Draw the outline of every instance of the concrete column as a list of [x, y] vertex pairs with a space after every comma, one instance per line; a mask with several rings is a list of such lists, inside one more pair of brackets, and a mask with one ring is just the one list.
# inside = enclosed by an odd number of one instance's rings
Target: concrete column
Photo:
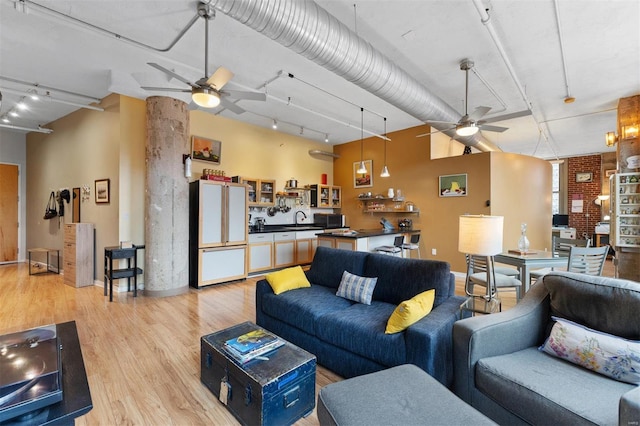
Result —
[[177, 295], [188, 291], [189, 269], [188, 257], [189, 195], [188, 179], [184, 177], [183, 154], [189, 154], [189, 115], [186, 103], [172, 98], [164, 97], [149, 97], [146, 102], [147, 108], [146, 118], [147, 126], [146, 155], [145, 234], [145, 295], [161, 297]]

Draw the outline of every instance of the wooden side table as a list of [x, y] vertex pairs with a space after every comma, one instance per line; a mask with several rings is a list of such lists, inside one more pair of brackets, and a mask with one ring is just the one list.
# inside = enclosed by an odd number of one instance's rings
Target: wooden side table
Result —
[[[60, 268], [60, 249], [40, 248], [34, 248], [32, 249], [28, 249], [29, 273], [29, 275], [35, 275], [50, 272], [54, 273], [59, 274]], [[37, 273], [32, 272], [32, 253], [46, 253], [46, 259], [47, 257], [46, 266], [46, 271], [37, 272]], [[57, 259], [56, 270], [50, 269], [53, 267], [50, 263], [50, 254], [56, 252]]]
[[[109, 301], [113, 301], [113, 280], [127, 278], [127, 291], [131, 291], [131, 278], [133, 278], [133, 287], [134, 297], [137, 297], [137, 275], [143, 273], [142, 269], [137, 267], [137, 250], [146, 248], [144, 245], [134, 245], [129, 248], [122, 248], [118, 246], [105, 247], [104, 252], [104, 295], [107, 296], [107, 281], [109, 288]], [[113, 269], [113, 260], [123, 260], [127, 260], [127, 268]]]

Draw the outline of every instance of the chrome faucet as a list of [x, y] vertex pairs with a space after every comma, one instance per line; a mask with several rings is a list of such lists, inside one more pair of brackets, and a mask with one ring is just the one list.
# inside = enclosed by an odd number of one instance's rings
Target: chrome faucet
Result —
[[300, 211], [296, 211], [295, 216], [295, 221], [294, 219], [295, 225], [298, 225], [298, 213], [302, 213], [303, 217], [303, 219], [307, 219], [307, 215], [302, 211], [298, 210]]

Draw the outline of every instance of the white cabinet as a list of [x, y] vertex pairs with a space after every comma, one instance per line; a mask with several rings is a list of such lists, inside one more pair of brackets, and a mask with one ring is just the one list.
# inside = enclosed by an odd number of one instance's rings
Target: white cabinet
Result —
[[189, 228], [190, 270], [190, 285], [197, 288], [206, 285], [246, 278], [248, 230], [247, 222], [248, 212], [247, 185], [226, 182], [200, 180], [190, 183], [190, 224]]
[[199, 286], [213, 284], [246, 278], [246, 246], [237, 246], [232, 248], [212, 248], [199, 250], [198, 275], [198, 280]]
[[272, 269], [274, 264], [274, 244], [273, 246], [274, 237], [274, 233], [261, 233], [259, 234], [251, 234], [249, 237], [249, 273], [257, 272]]
[[275, 258], [274, 267], [278, 268], [290, 266], [296, 264], [295, 249], [295, 232], [282, 232], [274, 234], [274, 244]]

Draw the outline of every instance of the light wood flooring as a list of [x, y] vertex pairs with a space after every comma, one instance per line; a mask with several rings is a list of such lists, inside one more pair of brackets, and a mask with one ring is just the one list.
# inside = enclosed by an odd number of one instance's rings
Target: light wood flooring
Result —
[[[136, 425], [237, 424], [236, 420], [200, 381], [200, 337], [243, 321], [255, 321], [255, 278], [243, 282], [213, 286], [200, 290], [190, 289], [187, 294], [167, 298], [133, 297], [131, 293], [116, 294], [111, 304], [103, 294], [102, 287], [93, 286], [75, 289], [64, 284], [60, 275], [52, 274], [28, 276], [28, 264], [0, 265], [0, 334], [53, 323], [76, 321], [93, 401], [93, 410], [76, 420], [76, 425]], [[320, 388], [342, 378], [318, 365], [316, 380], [316, 395]], [[515, 305], [514, 292], [500, 293], [504, 310]], [[312, 415], [299, 421], [297, 425], [318, 425], [315, 410]], [[463, 294], [463, 280], [456, 280], [457, 294]], [[605, 275], [613, 276], [613, 269], [608, 265]]]

